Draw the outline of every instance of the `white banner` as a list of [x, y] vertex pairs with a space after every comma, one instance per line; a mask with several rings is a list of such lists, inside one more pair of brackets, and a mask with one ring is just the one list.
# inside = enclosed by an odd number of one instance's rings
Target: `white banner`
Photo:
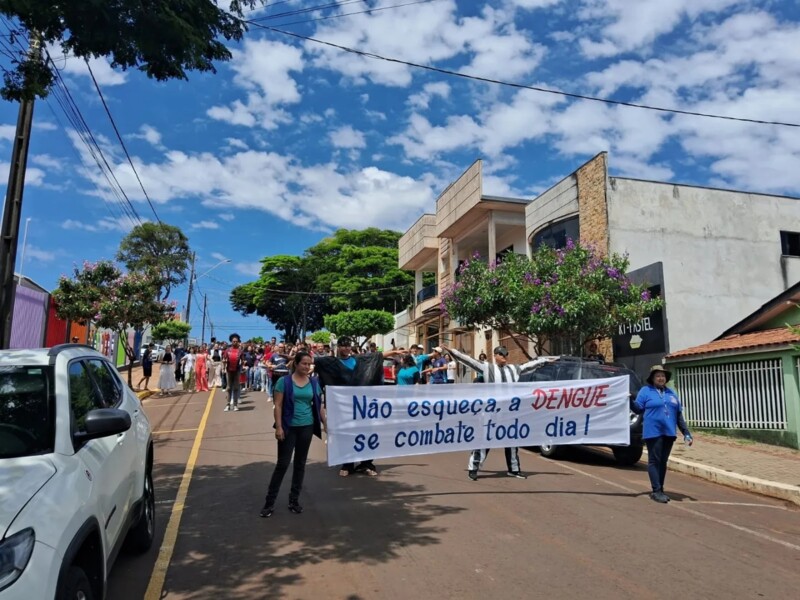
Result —
[[328, 465], [336, 465], [370, 459], [467, 450], [548, 444], [629, 444], [629, 382], [627, 376], [606, 379], [547, 382], [344, 387], [327, 387]]

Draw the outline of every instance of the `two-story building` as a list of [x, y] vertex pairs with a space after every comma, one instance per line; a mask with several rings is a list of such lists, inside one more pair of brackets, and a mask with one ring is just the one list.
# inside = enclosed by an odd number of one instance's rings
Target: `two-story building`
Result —
[[[460, 262], [478, 252], [481, 257], [497, 257], [506, 252], [529, 253], [542, 242], [559, 248], [570, 238], [593, 244], [601, 253], [628, 253], [631, 277], [636, 283], [645, 283], [665, 300], [665, 309], [636, 324], [621, 324], [616, 336], [605, 343], [604, 354], [641, 372], [667, 354], [712, 339], [770, 299], [800, 281], [800, 201], [796, 198], [608, 176], [608, 155], [602, 152], [534, 199], [501, 198], [483, 194], [480, 159], [444, 191], [436, 201], [436, 213], [422, 215], [399, 242], [399, 267], [416, 272], [415, 300], [405, 320], [408, 340], [432, 347], [443, 341], [476, 355], [504, 342], [512, 353], [517, 350], [506, 332], [464, 330], [441, 315], [439, 291], [456, 277]], [[436, 285], [422, 286], [424, 273], [436, 273]]]

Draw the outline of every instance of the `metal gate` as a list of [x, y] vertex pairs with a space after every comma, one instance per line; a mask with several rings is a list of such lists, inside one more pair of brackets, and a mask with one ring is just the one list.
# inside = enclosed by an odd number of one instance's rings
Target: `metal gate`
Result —
[[686, 419], [696, 426], [714, 428], [769, 429], [785, 430], [787, 426], [782, 361], [778, 358], [774, 359], [691, 367], [679, 367], [675, 369], [676, 385], [685, 409]]

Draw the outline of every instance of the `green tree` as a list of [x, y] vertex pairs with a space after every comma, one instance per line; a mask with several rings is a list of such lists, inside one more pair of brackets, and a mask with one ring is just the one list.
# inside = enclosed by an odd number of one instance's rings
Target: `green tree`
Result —
[[348, 311], [325, 316], [324, 320], [326, 328], [339, 337], [346, 336], [356, 339], [365, 337], [365, 341], [376, 334], [386, 334], [394, 328], [394, 317], [390, 312], [368, 309]]
[[172, 286], [183, 284], [187, 279], [187, 272], [191, 258], [188, 239], [178, 227], [162, 223], [146, 222], [136, 226], [122, 240], [116, 257], [130, 272], [147, 272], [154, 271], [159, 274], [161, 281], [159, 293], [162, 299], [168, 298]]
[[94, 322], [98, 327], [111, 329], [117, 334], [128, 359], [128, 385], [132, 386], [132, 367], [137, 357], [127, 335], [128, 329], [143, 330], [147, 324], [155, 326], [167, 319], [175, 307], [156, 300], [160, 279], [156, 273], [135, 273], [123, 274], [110, 260], [95, 263], [84, 262], [82, 269], [75, 268], [72, 278], [64, 276], [60, 278], [58, 287], [53, 293], [57, 313], [60, 318], [82, 323]]
[[170, 343], [180, 341], [187, 338], [192, 328], [190, 324], [172, 319], [170, 319], [152, 327], [151, 332], [154, 339]]
[[[442, 308], [449, 317], [466, 326], [481, 326], [510, 331], [534, 341], [537, 354], [543, 354], [548, 343], [558, 340], [566, 342], [577, 352], [587, 340], [609, 337], [623, 323], [635, 322], [663, 306], [661, 298], [651, 298], [646, 286], [633, 284], [626, 275], [629, 264], [627, 257], [614, 254], [609, 257], [601, 257], [590, 247], [582, 246], [569, 240], [566, 248], [557, 250], [542, 245], [531, 259], [515, 254], [507, 255], [499, 262], [486, 263], [477, 255], [464, 263], [458, 281], [442, 290]], [[528, 350], [514, 338], [526, 355]]]
[[311, 333], [311, 341], [318, 344], [330, 344], [331, 338], [331, 332], [326, 330], [321, 330]]
[[333, 311], [365, 309], [383, 310], [394, 313], [408, 305], [414, 281], [413, 275], [398, 268], [398, 244], [401, 234], [395, 231], [369, 228], [361, 230], [339, 229], [332, 235], [305, 251], [304, 257], [313, 264], [317, 274], [315, 283], [319, 291], [332, 294], [328, 300]]
[[[59, 46], [64, 54], [82, 58], [109, 57], [112, 67], [124, 70], [134, 68], [159, 81], [171, 79], [187, 79], [187, 71], [215, 72], [214, 61], [228, 61], [232, 55], [222, 39], [240, 41], [247, 27], [242, 20], [244, 9], [253, 7], [263, 0], [229, 0], [226, 7], [216, 0], [117, 0], [102, 2], [82, 0], [0, 0], [0, 13], [19, 22], [23, 30], [18, 35], [36, 31], [43, 45]], [[46, 96], [54, 80], [54, 74], [44, 61], [20, 56], [4, 75], [2, 97], [8, 100]]]
[[322, 327], [327, 304], [324, 296], [317, 294], [313, 265], [302, 257], [286, 255], [278, 255], [262, 259], [262, 268], [259, 280], [235, 287], [232, 291], [230, 297], [232, 307], [243, 315], [254, 314], [265, 317], [279, 329], [283, 331], [287, 340], [303, 339], [307, 331]]

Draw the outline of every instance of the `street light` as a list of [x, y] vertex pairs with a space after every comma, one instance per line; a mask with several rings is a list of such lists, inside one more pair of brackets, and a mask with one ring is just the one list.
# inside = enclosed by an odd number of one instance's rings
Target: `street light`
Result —
[[230, 259], [224, 259], [219, 262], [207, 270], [202, 274], [198, 276], [195, 277], [195, 281], [203, 277], [209, 273], [216, 268], [224, 264], [232, 262], [232, 260]]

